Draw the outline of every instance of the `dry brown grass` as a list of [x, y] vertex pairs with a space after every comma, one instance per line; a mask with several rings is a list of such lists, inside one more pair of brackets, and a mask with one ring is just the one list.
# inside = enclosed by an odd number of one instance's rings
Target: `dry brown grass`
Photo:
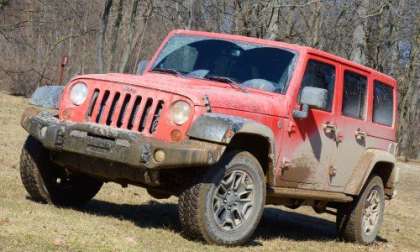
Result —
[[20, 150], [26, 135], [19, 125], [20, 114], [27, 104], [26, 100], [0, 93], [0, 251], [43, 251], [47, 250], [60, 251], [172, 251], [184, 250], [217, 251], [225, 250], [240, 251], [246, 250], [255, 251], [406, 251], [420, 251], [420, 194], [419, 190], [420, 166], [402, 164], [402, 179], [398, 197], [387, 205], [384, 225], [380, 234], [380, 238], [373, 246], [362, 246], [336, 241], [334, 217], [326, 214], [316, 215], [310, 208], [302, 208], [296, 211], [287, 210], [281, 207], [267, 206], [262, 222], [257, 229], [255, 240], [245, 247], [229, 248], [211, 246], [185, 239], [180, 233], [179, 223], [177, 219], [176, 199], [162, 200], [153, 200], [142, 188], [130, 187], [124, 189], [112, 183], [106, 185], [92, 202], [82, 209], [62, 209], [47, 205], [35, 203], [28, 199], [20, 181], [18, 164]]

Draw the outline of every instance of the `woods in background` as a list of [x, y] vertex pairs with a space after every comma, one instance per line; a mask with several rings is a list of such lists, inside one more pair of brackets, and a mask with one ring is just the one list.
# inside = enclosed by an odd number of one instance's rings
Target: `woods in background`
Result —
[[400, 105], [399, 138], [401, 154], [407, 157], [415, 158], [420, 150], [418, 138], [420, 134], [420, 108], [419, 48], [420, 44], [420, 5], [418, 0], [237, 0], [31, 0], [0, 0], [0, 88], [17, 95], [30, 95], [37, 86], [59, 82], [59, 69], [62, 56], [68, 56], [69, 64], [65, 70], [65, 81], [77, 74], [115, 72], [134, 73], [138, 59], [148, 59], [164, 37], [170, 30], [178, 28], [230, 33], [282, 41], [315, 47], [361, 63], [393, 76], [400, 82]]

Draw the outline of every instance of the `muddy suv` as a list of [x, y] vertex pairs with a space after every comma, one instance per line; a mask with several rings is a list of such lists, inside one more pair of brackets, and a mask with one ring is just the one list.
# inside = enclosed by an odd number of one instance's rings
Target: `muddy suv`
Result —
[[318, 213], [328, 212], [337, 216], [338, 236], [345, 240], [366, 244], [374, 241], [383, 222], [385, 200], [394, 198], [399, 169], [395, 166], [397, 85], [394, 79], [371, 69], [319, 50], [291, 44], [230, 35], [188, 31], [175, 31], [170, 33], [149, 63], [142, 62], [138, 75], [114, 74], [76, 76], [59, 92], [36, 92], [37, 101], [58, 101], [55, 111], [29, 107], [23, 115], [21, 124], [30, 134], [23, 148], [21, 158], [21, 175], [24, 186], [33, 199], [62, 206], [76, 206], [88, 202], [100, 189], [104, 182], [115, 182], [125, 186], [129, 184], [143, 187], [155, 198], [179, 197], [179, 216], [185, 235], [215, 244], [238, 245], [249, 240], [258, 224], [266, 204], [283, 205], [292, 209], [308, 204]]

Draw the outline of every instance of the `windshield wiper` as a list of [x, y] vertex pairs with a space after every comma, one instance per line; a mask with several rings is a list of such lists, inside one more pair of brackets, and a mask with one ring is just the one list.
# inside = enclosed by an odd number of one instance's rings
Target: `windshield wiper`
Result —
[[246, 92], [246, 90], [238, 83], [232, 79], [228, 77], [223, 76], [209, 75], [207, 76], [204, 77], [204, 78], [209, 80], [213, 80], [221, 82], [230, 84], [231, 86], [235, 88], [239, 88], [241, 91]]
[[174, 69], [159, 68], [156, 68], [152, 69], [152, 72], [157, 72], [171, 74], [177, 76], [182, 76], [182, 73]]

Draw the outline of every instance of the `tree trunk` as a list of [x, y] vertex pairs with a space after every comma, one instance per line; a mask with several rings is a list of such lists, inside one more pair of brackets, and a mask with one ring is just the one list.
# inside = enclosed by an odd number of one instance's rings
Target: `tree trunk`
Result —
[[416, 134], [418, 134], [418, 126], [420, 122], [418, 120], [418, 107], [420, 104], [420, 84], [417, 80], [419, 79], [418, 66], [420, 65], [419, 54], [420, 35], [418, 33], [416, 37], [412, 42], [412, 48], [410, 58], [409, 67], [406, 72], [406, 74], [401, 81], [407, 82], [408, 89], [400, 105], [400, 119], [399, 132], [400, 154], [406, 158], [413, 158], [416, 152], [416, 148], [420, 147], [417, 142]]
[[132, 9], [129, 21], [129, 30], [127, 35], [128, 37], [127, 45], [123, 51], [123, 53], [119, 70], [119, 72], [127, 72], [128, 70], [128, 65], [131, 53], [135, 44], [134, 40], [135, 36], [135, 32], [136, 24], [135, 24], [138, 11], [138, 7], [140, 0], [134, 0], [132, 5]]
[[311, 46], [317, 48], [321, 48], [320, 43], [321, 39], [320, 38], [321, 29], [322, 25], [322, 15], [321, 10], [322, 7], [321, 2], [315, 2], [314, 5], [314, 7], [312, 11], [311, 21], [311, 25], [314, 27], [311, 30], [313, 31], [312, 35]]
[[111, 36], [111, 47], [110, 52], [111, 58], [109, 61], [108, 68], [108, 72], [114, 71], [115, 59], [117, 52], [117, 44], [119, 36], [120, 29], [121, 23], [123, 16], [123, 10], [124, 0], [119, 0], [117, 10], [117, 15], [114, 22], [112, 31]]
[[195, 17], [194, 4], [194, 0], [189, 0], [188, 7], [188, 19], [187, 26], [186, 28], [191, 30], [192, 28], [193, 30], [193, 26], [195, 23]]
[[362, 0], [357, 9], [357, 13], [359, 17], [357, 19], [355, 28], [353, 32], [352, 41], [352, 45], [351, 60], [361, 64], [367, 64], [367, 26], [367, 19], [365, 18], [368, 12], [369, 0]]
[[106, 0], [104, 7], [104, 10], [101, 19], [100, 30], [97, 39], [97, 47], [96, 45], [97, 51], [96, 60], [98, 71], [99, 73], [103, 73], [105, 69], [104, 68], [104, 57], [105, 39], [109, 18], [110, 12], [112, 5], [113, 0]]
[[271, 11], [270, 16], [268, 20], [267, 27], [267, 31], [264, 37], [265, 39], [276, 40], [278, 39], [279, 23], [279, 8], [273, 6], [273, 3], [271, 3]]

